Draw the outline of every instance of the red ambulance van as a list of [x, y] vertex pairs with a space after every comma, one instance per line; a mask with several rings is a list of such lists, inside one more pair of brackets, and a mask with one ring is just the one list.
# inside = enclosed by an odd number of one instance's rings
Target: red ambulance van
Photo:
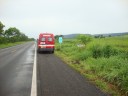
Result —
[[45, 51], [51, 51], [49, 52], [54, 53], [54, 49], [55, 45], [54, 35], [51, 33], [40, 33], [39, 37], [37, 43], [38, 41], [37, 50], [38, 52]]

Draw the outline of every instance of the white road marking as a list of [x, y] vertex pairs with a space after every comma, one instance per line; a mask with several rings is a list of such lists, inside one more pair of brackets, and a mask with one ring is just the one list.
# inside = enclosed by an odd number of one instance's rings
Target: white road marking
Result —
[[36, 74], [37, 70], [36, 67], [37, 69], [36, 65], [37, 61], [36, 63], [37, 59], [36, 46], [36, 42], [35, 44], [35, 55], [34, 59], [33, 72], [32, 81], [31, 92], [31, 96], [37, 96], [37, 72]]

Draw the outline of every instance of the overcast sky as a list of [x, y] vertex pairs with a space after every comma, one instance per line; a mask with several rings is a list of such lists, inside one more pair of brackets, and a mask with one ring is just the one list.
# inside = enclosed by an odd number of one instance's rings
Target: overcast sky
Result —
[[10, 27], [14, 27], [18, 28], [21, 32], [25, 33], [27, 36], [37, 38], [39, 33], [44, 32], [48, 32], [56, 34], [54, 35], [58, 35], [63, 34], [61, 35], [76, 33], [94, 34], [103, 33], [113, 33], [124, 32], [128, 32], [128, 0], [0, 0], [0, 21], [6, 26], [5, 29], [7, 29]]

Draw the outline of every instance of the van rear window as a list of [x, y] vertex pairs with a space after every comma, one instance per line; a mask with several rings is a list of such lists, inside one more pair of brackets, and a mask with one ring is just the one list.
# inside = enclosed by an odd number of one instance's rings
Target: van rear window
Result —
[[46, 38], [44, 36], [41, 40], [41, 41], [45, 41]]
[[48, 41], [52, 41], [52, 38], [50, 37], [49, 36]]

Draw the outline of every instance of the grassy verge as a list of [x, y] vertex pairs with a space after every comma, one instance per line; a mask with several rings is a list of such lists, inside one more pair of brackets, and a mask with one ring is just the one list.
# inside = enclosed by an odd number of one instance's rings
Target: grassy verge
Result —
[[72, 39], [65, 39], [62, 45], [61, 46], [61, 50], [58, 43], [56, 43], [56, 50], [55, 54], [62, 58], [64, 61], [87, 78], [105, 92], [109, 93], [112, 96], [128, 96], [128, 54], [128, 36], [123, 36], [125, 37], [114, 37], [98, 39], [94, 39], [85, 46], [80, 48], [76, 46], [77, 44], [75, 39], [71, 40]]
[[0, 49], [1, 49], [13, 46], [25, 43], [26, 42], [14, 42], [16, 43], [12, 43], [0, 44]]

